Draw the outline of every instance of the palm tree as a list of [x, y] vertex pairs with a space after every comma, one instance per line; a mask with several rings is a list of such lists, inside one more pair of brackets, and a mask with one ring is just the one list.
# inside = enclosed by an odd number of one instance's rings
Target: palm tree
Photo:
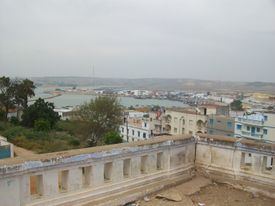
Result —
[[34, 83], [30, 80], [28, 79], [26, 79], [16, 84], [16, 96], [17, 104], [22, 106], [25, 110], [28, 106], [28, 98], [30, 98], [34, 96], [35, 95], [34, 91], [35, 87]]

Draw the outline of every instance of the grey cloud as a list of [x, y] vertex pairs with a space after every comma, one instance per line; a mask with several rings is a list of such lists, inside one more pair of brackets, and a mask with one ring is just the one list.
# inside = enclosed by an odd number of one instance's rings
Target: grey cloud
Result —
[[275, 81], [275, 35], [275, 20], [274, 1], [270, 0], [163, 0], [57, 0], [0, 0], [0, 71], [2, 75], [21, 76], [51, 76], [55, 75], [68, 76], [91, 76], [91, 64], [95, 65], [97, 76], [106, 77], [141, 78], [146, 77], [190, 78], [247, 81]]

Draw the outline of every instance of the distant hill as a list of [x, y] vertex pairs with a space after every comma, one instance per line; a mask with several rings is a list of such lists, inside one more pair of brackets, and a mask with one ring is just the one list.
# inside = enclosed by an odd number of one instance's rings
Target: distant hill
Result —
[[267, 82], [239, 82], [217, 81], [206, 80], [184, 79], [161, 79], [157, 78], [135, 79], [128, 79], [106, 78], [96, 78], [92, 79], [91, 77], [34, 77], [30, 79], [40, 85], [72, 86], [94, 86], [99, 87], [103, 86], [108, 87], [118, 87], [132, 89], [140, 89], [163, 90], [173, 90], [196, 91], [228, 91], [259, 92], [265, 92], [275, 94], [275, 83]]

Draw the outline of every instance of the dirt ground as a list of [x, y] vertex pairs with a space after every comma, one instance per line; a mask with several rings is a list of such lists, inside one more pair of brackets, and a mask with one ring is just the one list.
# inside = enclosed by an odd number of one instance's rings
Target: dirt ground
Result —
[[254, 195], [251, 193], [236, 189], [229, 185], [224, 184], [220, 184], [214, 183], [209, 180], [202, 177], [196, 177], [196, 178], [188, 182], [182, 184], [178, 186], [167, 190], [161, 191], [154, 195], [144, 198], [144, 199], [130, 205], [128, 206], [163, 206], [161, 205], [170, 206], [275, 206], [275, 199], [268, 198], [260, 195]]

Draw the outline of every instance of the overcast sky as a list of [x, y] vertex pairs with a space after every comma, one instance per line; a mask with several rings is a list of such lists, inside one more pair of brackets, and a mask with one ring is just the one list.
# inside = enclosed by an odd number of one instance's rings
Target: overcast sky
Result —
[[95, 77], [142, 78], [156, 77], [169, 78], [186, 78], [239, 81], [275, 81], [275, 0], [0, 0], [0, 75], [32, 77], [30, 76], [92, 76], [91, 64], [95, 66]]

